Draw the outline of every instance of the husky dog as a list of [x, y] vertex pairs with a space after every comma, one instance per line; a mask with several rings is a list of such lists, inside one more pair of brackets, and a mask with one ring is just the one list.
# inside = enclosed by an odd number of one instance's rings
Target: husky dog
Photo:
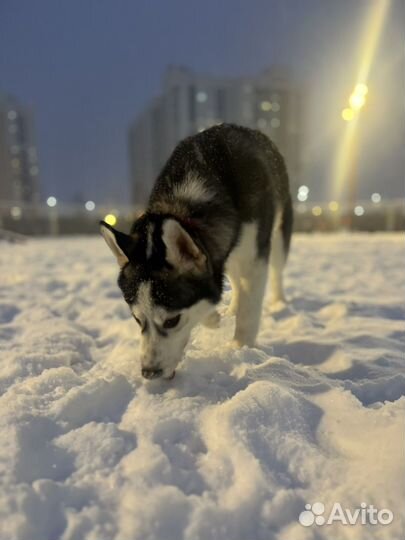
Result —
[[287, 257], [292, 229], [292, 206], [284, 160], [274, 144], [263, 133], [234, 125], [222, 124], [187, 138], [178, 144], [156, 181], [145, 213], [133, 223], [129, 236], [101, 221], [102, 235], [117, 259], [120, 269], [118, 284], [134, 318], [140, 327], [142, 336], [140, 357], [142, 374], [147, 379], [162, 377], [169, 379], [173, 377], [193, 328], [199, 321], [214, 328], [219, 323], [219, 315], [215, 309], [221, 298], [225, 273], [229, 278], [232, 288], [231, 312], [236, 315], [235, 346], [253, 346], [258, 332], [269, 263], [273, 302], [283, 301], [282, 272]]

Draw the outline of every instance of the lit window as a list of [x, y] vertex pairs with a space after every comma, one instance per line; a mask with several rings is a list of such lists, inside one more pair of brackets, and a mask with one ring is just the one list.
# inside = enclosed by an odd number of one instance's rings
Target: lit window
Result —
[[271, 102], [267, 101], [262, 101], [261, 104], [261, 109], [266, 112], [271, 110], [272, 109], [272, 105]]
[[17, 206], [13, 206], [10, 210], [10, 213], [13, 219], [17, 220], [21, 218], [22, 213], [21, 208]]
[[280, 104], [278, 102], [274, 102], [271, 104], [273, 112], [278, 112], [280, 109]]
[[32, 166], [30, 169], [30, 173], [33, 177], [34, 176], [38, 175], [39, 170], [37, 166]]
[[198, 93], [197, 91], [196, 98], [197, 102], [202, 103], [206, 102], [208, 98], [207, 93], [203, 91], [199, 91]]
[[270, 123], [272, 128], [276, 129], [279, 128], [280, 124], [280, 120], [277, 118], [273, 118]]
[[12, 121], [16, 119], [17, 118], [17, 114], [15, 110], [10, 110], [8, 113], [8, 119]]

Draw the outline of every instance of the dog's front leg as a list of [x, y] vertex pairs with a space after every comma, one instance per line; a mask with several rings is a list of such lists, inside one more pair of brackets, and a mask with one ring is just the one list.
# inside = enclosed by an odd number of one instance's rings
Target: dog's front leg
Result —
[[240, 347], [244, 345], [253, 346], [259, 329], [263, 299], [265, 292], [267, 277], [267, 261], [256, 260], [249, 270], [241, 276], [236, 313], [236, 325], [235, 329], [234, 342], [236, 346]]

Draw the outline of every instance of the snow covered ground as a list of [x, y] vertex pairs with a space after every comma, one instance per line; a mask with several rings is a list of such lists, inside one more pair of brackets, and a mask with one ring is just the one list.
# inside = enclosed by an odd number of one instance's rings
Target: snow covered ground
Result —
[[[0, 540], [240, 540], [381, 539], [400, 540], [404, 531], [405, 477], [404, 427], [405, 391], [404, 329], [405, 309], [405, 244], [402, 235], [339, 235], [295, 236], [286, 277], [289, 306], [273, 315], [266, 304], [257, 349], [230, 350], [226, 345], [232, 333], [233, 319], [224, 315], [220, 330], [196, 329], [186, 357], [173, 381], [146, 381], [141, 379], [137, 361], [138, 329], [116, 287], [116, 263], [101, 238], [33, 240], [23, 245], [0, 245]], [[390, 525], [299, 524], [298, 518], [306, 503], [323, 502], [326, 517], [335, 502], [354, 512], [363, 503], [395, 513]], [[227, 292], [221, 309], [223, 313], [230, 297]]]

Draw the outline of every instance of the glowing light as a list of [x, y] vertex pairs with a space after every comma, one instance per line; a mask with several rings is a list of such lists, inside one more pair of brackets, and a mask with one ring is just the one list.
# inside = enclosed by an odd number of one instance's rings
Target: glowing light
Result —
[[273, 128], [277, 129], [280, 125], [280, 120], [278, 118], [274, 118], [272, 119], [271, 119], [270, 123], [272, 128]]
[[272, 105], [272, 109], [274, 112], [278, 112], [280, 109], [280, 104], [277, 102], [273, 102]]
[[116, 216], [115, 215], [110, 213], [111, 214], [107, 214], [104, 218], [104, 221], [111, 226], [113, 226], [116, 224], [117, 220]]
[[320, 206], [316, 206], [312, 208], [312, 213], [313, 215], [318, 217], [318, 216], [322, 215], [322, 208]]
[[10, 210], [10, 213], [13, 218], [17, 220], [21, 218], [22, 212], [21, 208], [17, 206], [13, 206]]
[[11, 109], [8, 113], [8, 119], [12, 121], [16, 119], [17, 118], [17, 114], [16, 111], [12, 110]]
[[357, 110], [359, 110], [364, 106], [365, 102], [365, 96], [361, 94], [358, 94], [354, 92], [350, 97], [349, 99], [349, 103], [352, 109]]
[[353, 109], [349, 108], [345, 108], [344, 110], [343, 108], [341, 115], [343, 119], [344, 120], [348, 122], [349, 122], [354, 119], [355, 115]]
[[363, 206], [359, 205], [354, 208], [354, 213], [356, 216], [360, 216], [364, 215], [365, 211]]
[[85, 205], [86, 210], [91, 211], [93, 211], [94, 210], [96, 205], [95, 204], [93, 201], [90, 200], [86, 202]]
[[330, 211], [334, 212], [338, 211], [339, 207], [339, 206], [338, 202], [334, 201], [331, 201], [328, 206], [330, 210]]
[[[390, 0], [381, 0], [377, 2], [370, 3], [371, 8], [367, 19], [361, 44], [360, 55], [361, 61], [357, 75], [356, 80], [360, 81], [355, 87], [354, 95], [360, 96], [364, 99], [368, 91], [367, 83], [371, 66], [390, 4]], [[345, 132], [335, 158], [332, 175], [333, 179], [332, 198], [339, 200], [350, 175], [350, 171], [353, 167], [355, 139], [358, 115], [354, 115], [353, 120], [348, 122]], [[360, 103], [361, 99], [355, 98]]]
[[199, 91], [198, 93], [197, 91], [196, 98], [197, 102], [202, 103], [206, 102], [208, 98], [207, 93], [203, 91]]
[[355, 87], [354, 93], [358, 95], [366, 96], [367, 95], [369, 90], [367, 85], [363, 83], [358, 83]]
[[272, 105], [271, 102], [267, 101], [263, 101], [261, 104], [261, 109], [264, 111], [270, 111], [272, 109]]
[[382, 199], [381, 195], [378, 193], [373, 193], [371, 196], [371, 201], [376, 204], [380, 203]]
[[307, 201], [308, 197], [308, 195], [307, 194], [302, 192], [298, 192], [297, 197], [297, 199], [301, 202], [303, 202]]
[[49, 207], [55, 207], [57, 204], [57, 199], [53, 196], [49, 196], [51, 197], [48, 197], [46, 202]]
[[309, 192], [309, 188], [305, 185], [301, 185], [298, 189], [297, 199], [301, 202], [305, 202], [308, 198]]

